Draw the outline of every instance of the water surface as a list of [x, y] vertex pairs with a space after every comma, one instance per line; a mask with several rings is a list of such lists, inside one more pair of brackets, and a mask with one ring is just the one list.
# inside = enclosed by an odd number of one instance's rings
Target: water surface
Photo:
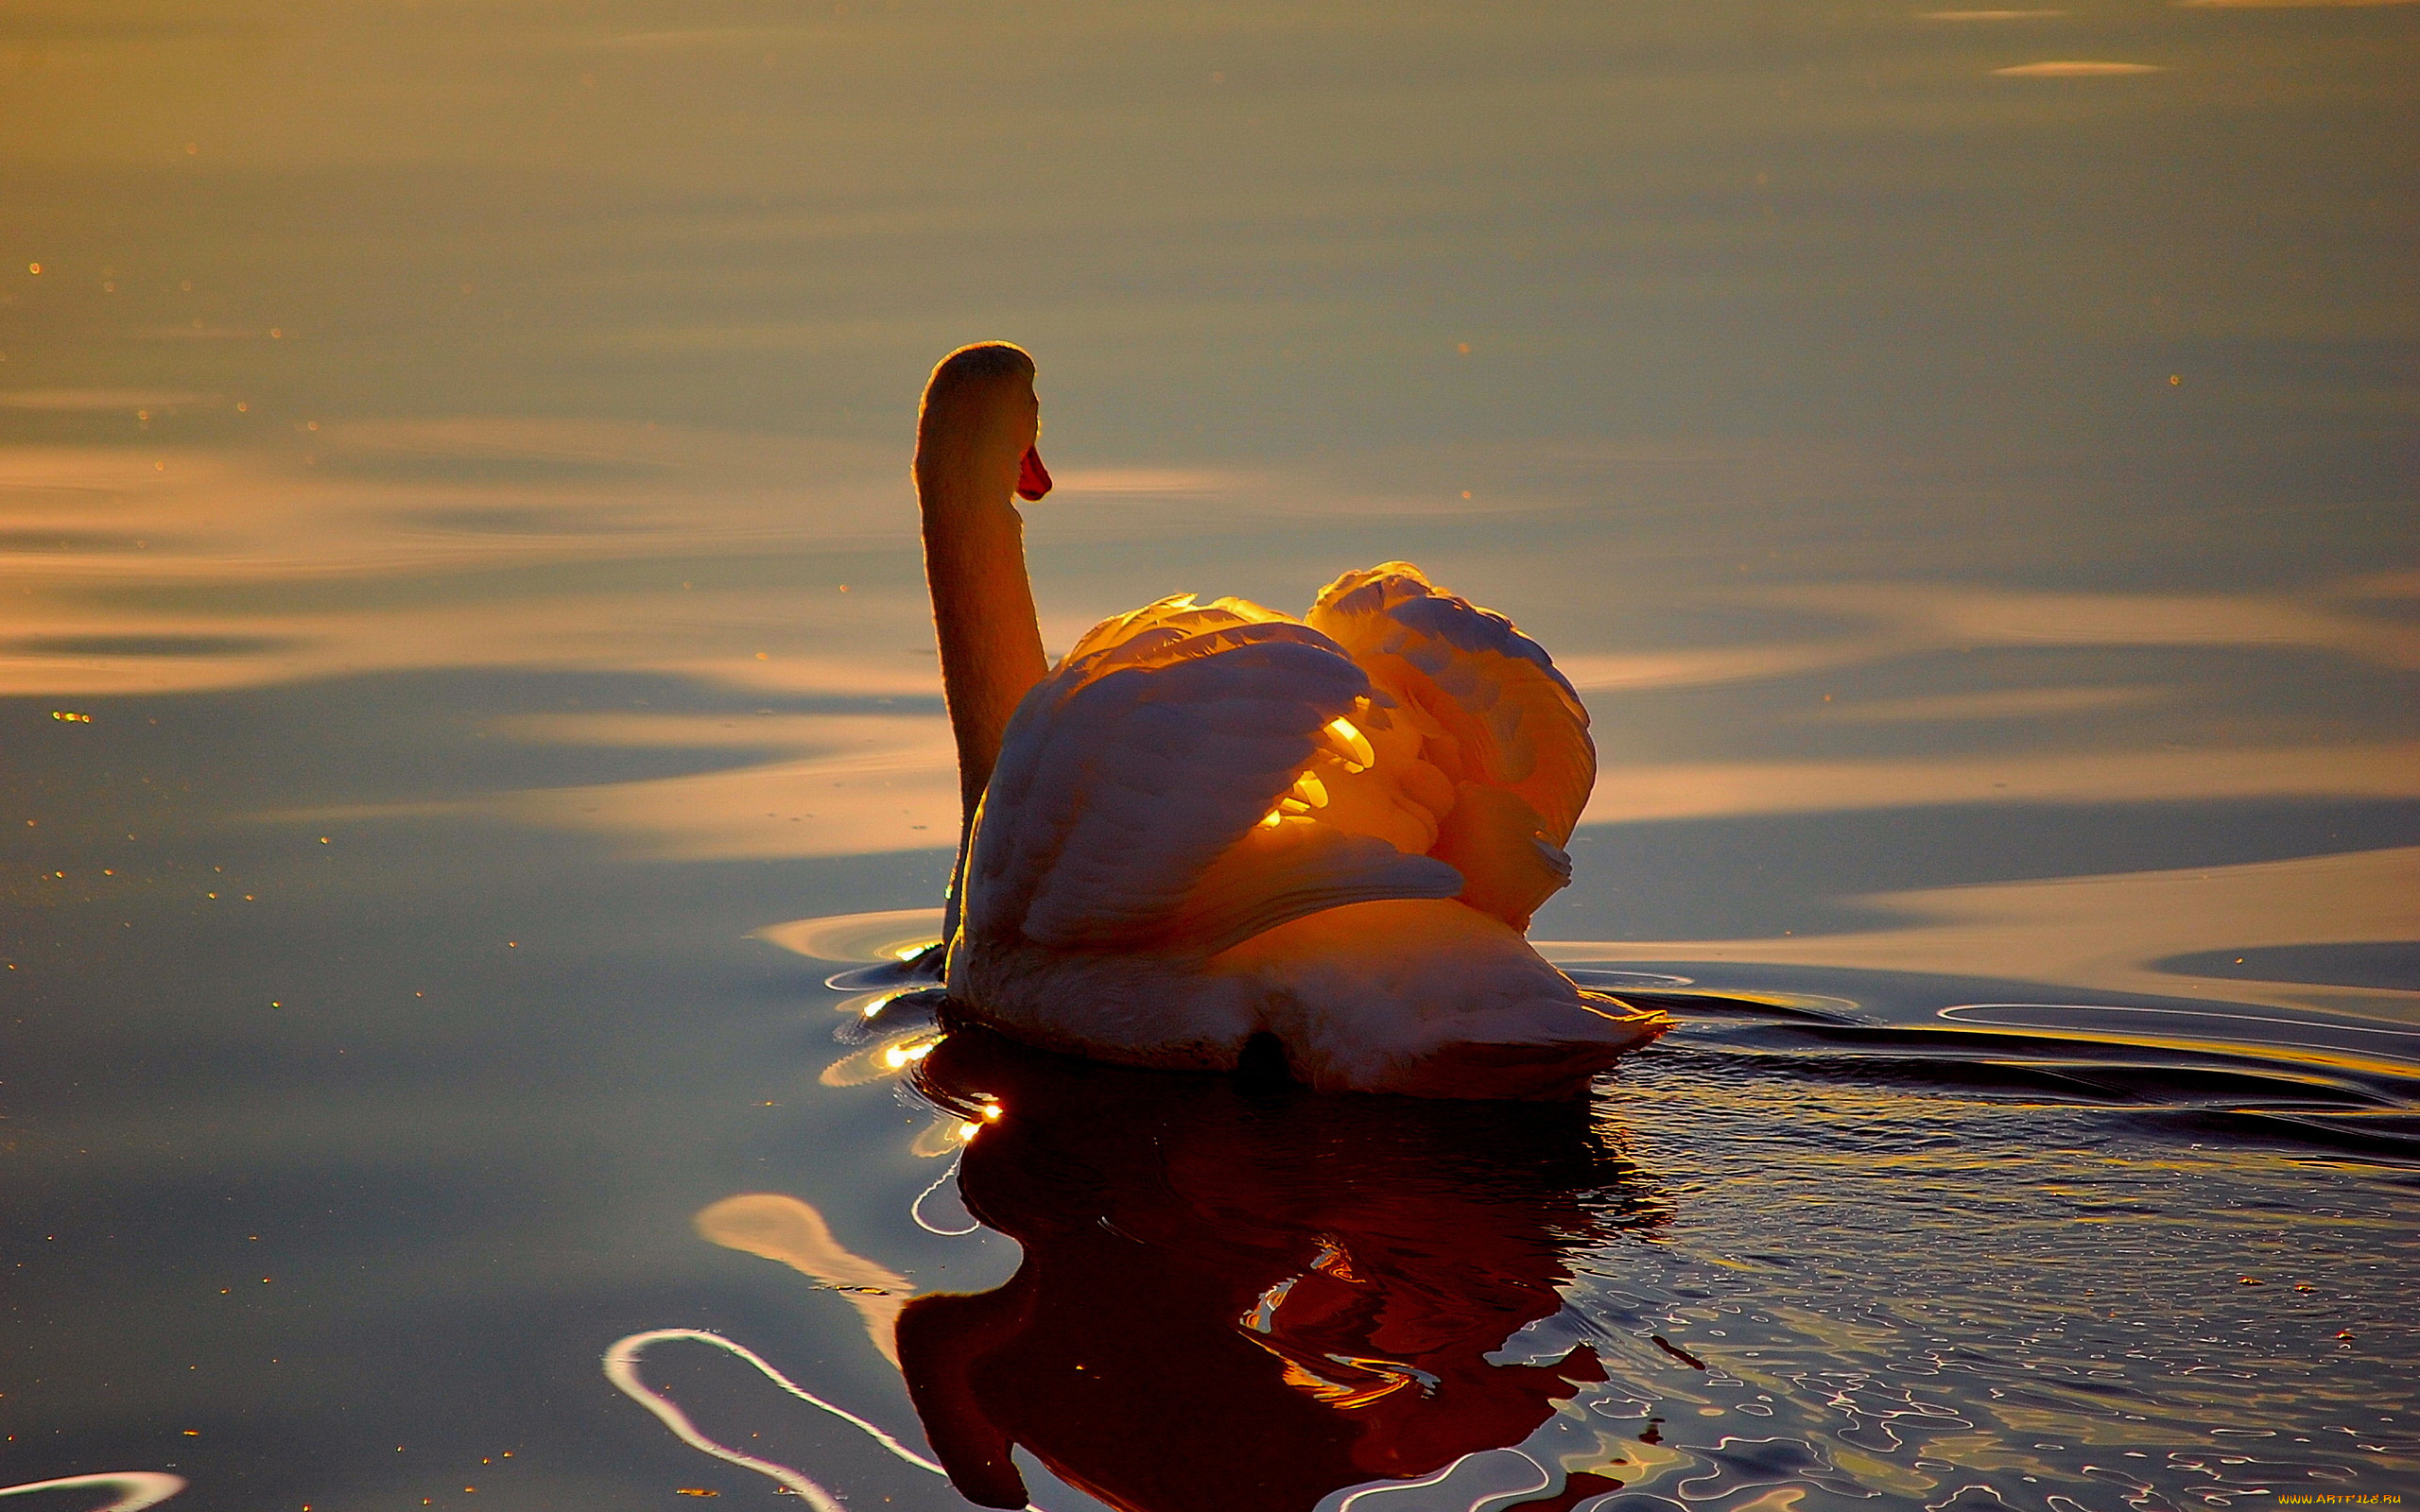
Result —
[[[923, 1455], [934, 1447], [877, 1336], [903, 1291], [991, 1332], [962, 1430], [1025, 1411], [1018, 1473], [1053, 1512], [1089, 1504], [1045, 1464], [1145, 1504], [1255, 1505], [1211, 1461], [1292, 1475], [1269, 1505], [2154, 1508], [2411, 1490], [2420, 992], [2420, 558], [2412, 548], [2420, 7], [2152, 3], [1991, 11], [1786, 5], [1378, 9], [372, 4], [323, 9], [77, 2], [0, 17], [0, 1177], [7, 1189], [0, 1486], [122, 1469], [184, 1477], [175, 1507], [659, 1506], [680, 1489], [767, 1498], [778, 1482], [689, 1448], [602, 1369], [618, 1339], [708, 1330]], [[1547, 643], [1589, 703], [1603, 766], [1564, 892], [1532, 932], [1569, 969], [1683, 1021], [1564, 1119], [1090, 1072], [957, 1035], [933, 1051], [929, 1009], [823, 984], [930, 926], [957, 808], [905, 471], [918, 385], [942, 351], [985, 336], [1035, 351], [1057, 492], [1028, 514], [1046, 644], [1162, 593], [1236, 593], [1295, 610], [1342, 570], [1407, 557]], [[861, 1505], [962, 1505], [941, 1480], [724, 1350], [666, 1338], [634, 1366], [707, 1437]], [[1048, 1411], [1077, 1363], [1115, 1373], [1117, 1410]]]

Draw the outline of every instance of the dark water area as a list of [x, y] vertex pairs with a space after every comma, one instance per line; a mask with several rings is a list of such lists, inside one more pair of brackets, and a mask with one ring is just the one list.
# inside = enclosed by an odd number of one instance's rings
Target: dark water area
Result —
[[[2420, 562], [2418, 6], [2197, 1], [2068, 9], [1100, 7], [366, 4], [331, 9], [78, 0], [0, 12], [0, 1490], [26, 1508], [642, 1508], [698, 1499], [953, 1508], [963, 1487], [1047, 1508], [2138, 1512], [2420, 1495]], [[1577, 977], [1678, 1021], [1572, 1107], [1455, 1106], [1096, 1067], [1025, 1051], [950, 1020], [896, 957], [934, 932], [959, 801], [907, 473], [918, 386], [951, 346], [996, 335], [1035, 352], [1055, 492], [1027, 511], [1035, 592], [1053, 653], [1102, 615], [1188, 589], [1298, 610], [1341, 571], [1408, 558], [1545, 643], [1591, 711], [1600, 777], [1532, 939]]]

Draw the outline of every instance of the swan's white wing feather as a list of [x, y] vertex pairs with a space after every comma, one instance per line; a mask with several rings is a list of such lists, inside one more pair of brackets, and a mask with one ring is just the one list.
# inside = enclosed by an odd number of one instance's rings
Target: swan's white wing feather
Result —
[[1448, 900], [1463, 889], [1464, 879], [1452, 866], [1429, 856], [1408, 854], [1380, 838], [1345, 833], [1307, 820], [1291, 820], [1270, 828], [1255, 824], [1207, 868], [1169, 923], [1187, 948], [1212, 955], [1284, 923], [1341, 905], [1385, 900]]
[[1310, 757], [1322, 728], [1369, 692], [1368, 676], [1326, 638], [1289, 621], [1245, 622], [1212, 608], [1190, 627], [1178, 612], [1155, 613], [1148, 657], [1113, 644], [1070, 659], [1028, 696], [1011, 723], [979, 816], [967, 885], [967, 927], [979, 936], [1026, 939], [1057, 950], [1214, 949], [1311, 911], [1366, 899], [1451, 896], [1462, 884], [1450, 866], [1363, 837], [1281, 824], [1263, 841], [1259, 824]]
[[1457, 779], [1511, 788], [1538, 812], [1552, 844], [1565, 842], [1594, 783], [1595, 754], [1586, 710], [1546, 651], [1502, 615], [1436, 589], [1409, 563], [1392, 562], [1342, 576], [1322, 593], [1306, 622], [1336, 641], [1389, 693], [1409, 697], [1443, 722], [1453, 743]]
[[1371, 674], [1372, 681], [1423, 727], [1422, 756], [1452, 780], [1457, 796], [1429, 851], [1460, 868], [1469, 883], [1463, 901], [1521, 929], [1539, 902], [1568, 882], [1567, 840], [1593, 785], [1597, 763], [1585, 709], [1545, 651], [1503, 616], [1435, 589], [1410, 563], [1392, 562], [1342, 576], [1324, 590], [1308, 616], [1309, 625], [1332, 637]]

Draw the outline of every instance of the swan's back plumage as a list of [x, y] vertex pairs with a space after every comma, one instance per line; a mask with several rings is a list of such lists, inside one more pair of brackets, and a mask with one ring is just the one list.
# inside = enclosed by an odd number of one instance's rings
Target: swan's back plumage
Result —
[[1098, 626], [1017, 709], [977, 817], [966, 888], [969, 931], [1064, 951], [1175, 951], [1207, 956], [1275, 925], [1321, 909], [1374, 899], [1451, 897], [1463, 884], [1449, 866], [1373, 838], [1326, 827], [1262, 825], [1320, 746], [1322, 728], [1367, 698], [1370, 678], [1326, 636], [1271, 611], [1230, 598], [1204, 607], [1171, 598]]
[[1340, 577], [1322, 593], [1305, 622], [1340, 645], [1386, 692], [1431, 715], [1443, 724], [1450, 757], [1432, 745], [1429, 759], [1450, 763], [1449, 777], [1510, 789], [1535, 810], [1554, 845], [1566, 843], [1595, 782], [1596, 757], [1584, 706], [1542, 646], [1519, 631], [1506, 617], [1438, 590], [1410, 563], [1392, 562]]
[[1464, 872], [1463, 902], [1523, 930], [1539, 903], [1569, 882], [1570, 865], [1564, 847], [1594, 785], [1596, 755], [1584, 707], [1545, 651], [1503, 616], [1438, 590], [1409, 563], [1392, 562], [1340, 577], [1319, 595], [1306, 622], [1343, 647], [1423, 734], [1420, 754], [1453, 788], [1431, 852]]
[[951, 994], [1009, 1033], [1049, 1046], [1138, 1064], [1232, 1067], [1253, 1034], [1276, 1036], [1298, 1074], [1319, 1086], [1468, 1096], [1565, 1094], [1665, 1022], [1578, 988], [1531, 951], [1520, 935], [1536, 904], [1569, 879], [1564, 850], [1595, 776], [1585, 711], [1542, 650], [1502, 617], [1438, 591], [1408, 564], [1389, 563], [1331, 584], [1304, 623], [1242, 600], [1165, 599], [1096, 626], [1016, 708], [975, 821], [948, 972]]

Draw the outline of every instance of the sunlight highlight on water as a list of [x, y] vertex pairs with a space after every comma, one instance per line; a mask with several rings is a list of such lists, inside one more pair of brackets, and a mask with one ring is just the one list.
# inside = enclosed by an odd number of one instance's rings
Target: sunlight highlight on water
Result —
[[97, 1508], [93, 1512], [141, 1512], [181, 1493], [188, 1484], [183, 1478], [164, 1472], [133, 1471], [63, 1477], [0, 1487], [0, 1497], [88, 1488], [122, 1492], [118, 1499]]
[[743, 1359], [785, 1393], [855, 1426], [906, 1463], [941, 1474], [940, 1467], [913, 1452], [881, 1428], [802, 1388], [754, 1351], [715, 1333], [695, 1330], [659, 1329], [617, 1339], [604, 1355], [604, 1373], [615, 1387], [651, 1412], [684, 1443], [705, 1454], [769, 1477], [821, 1512], [843, 1512], [842, 1504], [813, 1481], [793, 1469], [752, 1456], [717, 1443], [700, 1432], [683, 1410], [650, 1389], [638, 1373], [639, 1361], [648, 1349], [662, 1342], [682, 1341], [706, 1344]]

